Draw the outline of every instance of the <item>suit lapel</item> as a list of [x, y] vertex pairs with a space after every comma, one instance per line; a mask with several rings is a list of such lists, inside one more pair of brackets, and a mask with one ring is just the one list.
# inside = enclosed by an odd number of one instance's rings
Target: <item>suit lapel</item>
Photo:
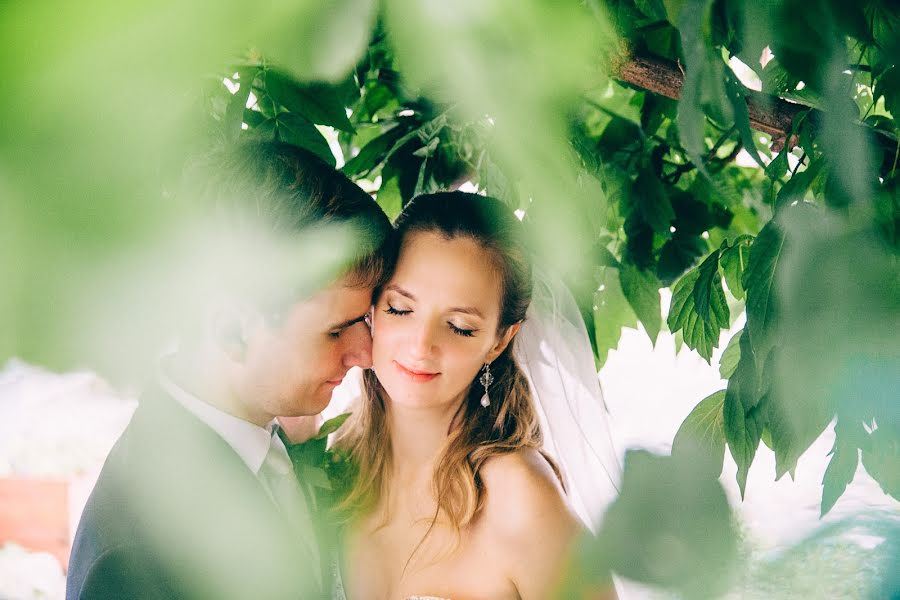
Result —
[[[144, 522], [148, 535], [164, 548], [171, 550], [173, 563], [191, 576], [198, 571], [215, 572], [224, 582], [213, 587], [228, 588], [229, 596], [235, 597], [234, 586], [244, 586], [252, 596], [259, 596], [260, 585], [267, 586], [273, 591], [266, 597], [282, 597], [282, 592], [293, 591], [318, 579], [299, 547], [299, 542], [260, 482], [230, 445], [204, 423], [161, 390], [155, 389], [145, 396], [133, 420], [133, 445], [136, 449], [131, 458], [133, 478], [129, 478], [133, 504], [145, 517]], [[211, 597], [220, 592], [210, 589]]]

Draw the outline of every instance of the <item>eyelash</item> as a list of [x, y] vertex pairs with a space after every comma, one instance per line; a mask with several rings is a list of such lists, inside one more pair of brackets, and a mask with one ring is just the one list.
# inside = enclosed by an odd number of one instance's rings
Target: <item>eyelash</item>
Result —
[[[465, 329], [457, 327], [452, 323], [448, 322], [449, 327], [454, 334], [464, 337], [474, 337], [475, 329]], [[388, 308], [383, 311], [386, 313], [392, 315], [403, 316], [411, 313], [413, 310], [399, 310], [388, 304]]]
[[339, 339], [342, 332], [343, 331], [333, 331], [328, 333], [329, 337], [332, 339]]
[[451, 323], [447, 322], [451, 330], [454, 334], [459, 335], [465, 337], [473, 337], [474, 330], [470, 330], [464, 329], [457, 327]]

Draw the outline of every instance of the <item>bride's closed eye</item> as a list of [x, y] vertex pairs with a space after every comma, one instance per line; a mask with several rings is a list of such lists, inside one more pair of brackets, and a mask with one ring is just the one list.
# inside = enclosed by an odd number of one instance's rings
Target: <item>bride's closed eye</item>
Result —
[[384, 311], [385, 313], [393, 315], [406, 315], [412, 312], [411, 310], [400, 310], [393, 307], [392, 305], [388, 304], [386, 309]]
[[448, 324], [452, 332], [458, 335], [465, 337], [474, 337], [474, 333], [478, 330], [474, 329], [466, 329], [459, 327], [448, 321]]

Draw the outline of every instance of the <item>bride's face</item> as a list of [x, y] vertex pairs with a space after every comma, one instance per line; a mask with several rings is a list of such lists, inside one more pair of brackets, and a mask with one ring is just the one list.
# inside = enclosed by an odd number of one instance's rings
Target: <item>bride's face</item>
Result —
[[490, 362], [503, 351], [506, 342], [498, 334], [501, 299], [501, 281], [493, 256], [476, 242], [468, 238], [447, 239], [438, 233], [418, 232], [409, 235], [404, 241], [393, 276], [378, 299], [374, 308], [372, 360], [378, 378], [393, 403], [412, 406], [456, 405], [486, 362]]

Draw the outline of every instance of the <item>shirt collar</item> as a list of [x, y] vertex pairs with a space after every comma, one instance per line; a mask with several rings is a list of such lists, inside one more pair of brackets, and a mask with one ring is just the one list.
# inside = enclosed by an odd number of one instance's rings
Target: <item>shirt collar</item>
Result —
[[186, 409], [217, 433], [225, 442], [229, 444], [251, 471], [257, 476], [272, 443], [275, 419], [264, 428], [239, 418], [205, 402], [174, 382], [165, 370], [165, 358], [159, 362], [158, 379], [161, 387]]

